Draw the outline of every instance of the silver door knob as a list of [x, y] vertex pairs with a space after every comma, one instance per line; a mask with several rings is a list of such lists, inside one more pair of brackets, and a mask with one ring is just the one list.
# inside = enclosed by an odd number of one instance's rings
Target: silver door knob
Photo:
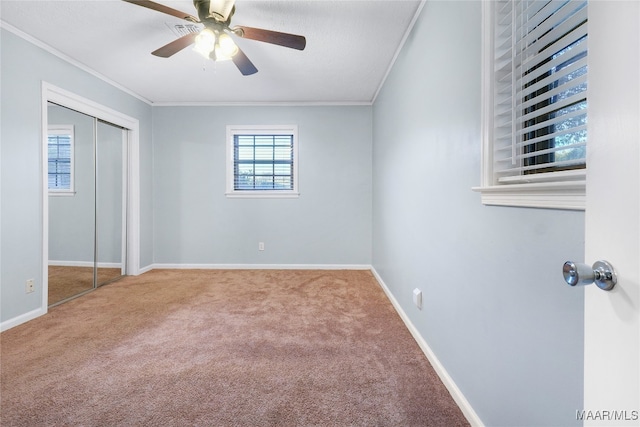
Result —
[[566, 261], [563, 266], [563, 273], [564, 279], [569, 286], [584, 285], [588, 285], [594, 283], [601, 289], [609, 291], [614, 287], [617, 282], [617, 277], [613, 266], [606, 261], [596, 261], [591, 267], [586, 264], [575, 263], [570, 261]]

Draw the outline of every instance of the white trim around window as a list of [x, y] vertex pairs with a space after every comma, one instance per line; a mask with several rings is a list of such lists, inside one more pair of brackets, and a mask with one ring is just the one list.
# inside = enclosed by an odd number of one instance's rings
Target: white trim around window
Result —
[[[586, 168], [540, 173], [524, 174], [520, 172], [509, 175], [505, 175], [498, 164], [499, 160], [496, 152], [500, 147], [495, 145], [499, 135], [504, 139], [503, 129], [498, 136], [496, 117], [496, 104], [507, 105], [504, 99], [497, 99], [498, 96], [503, 96], [510, 91], [503, 88], [498, 90], [496, 80], [496, 71], [507, 59], [497, 56], [499, 52], [510, 52], [506, 43], [513, 42], [503, 38], [511, 34], [504, 31], [505, 23], [502, 17], [500, 34], [496, 33], [496, 6], [502, 13], [507, 8], [523, 2], [511, 2], [491, 0], [482, 2], [482, 62], [481, 66], [482, 92], [481, 121], [482, 137], [481, 166], [482, 170], [481, 185], [472, 189], [481, 193], [482, 204], [490, 205], [578, 210], [585, 210]], [[580, 8], [583, 1], [571, 0], [567, 8]], [[547, 3], [528, 1], [528, 7], [534, 8]], [[548, 7], [558, 7], [559, 2], [549, 2]], [[500, 51], [496, 50], [496, 39], [501, 40]], [[511, 111], [517, 113], [519, 107], [512, 104]], [[517, 67], [521, 60], [517, 59], [513, 66]], [[520, 157], [528, 157], [525, 155], [515, 153]], [[513, 72], [513, 76], [520, 75]]]
[[[298, 174], [299, 163], [298, 154], [298, 130], [297, 125], [228, 125], [226, 139], [226, 196], [230, 198], [295, 198], [299, 197]], [[274, 142], [273, 152], [272, 156], [262, 156], [255, 154], [249, 159], [245, 158], [244, 163], [253, 161], [255, 165], [247, 165], [247, 169], [253, 169], [249, 173], [250, 177], [268, 179], [268, 176], [257, 171], [257, 167], [273, 167], [270, 187], [263, 185], [255, 185], [252, 189], [245, 185], [240, 185], [239, 180], [240, 176], [239, 167], [244, 160], [238, 157], [238, 141], [245, 141], [251, 138], [281, 140], [290, 140], [290, 156], [283, 157], [276, 151], [286, 151], [286, 147], [280, 147]], [[287, 170], [284, 174], [280, 174], [274, 170], [278, 168]]]
[[[62, 185], [58, 187], [51, 187], [51, 182], [49, 182], [48, 189], [49, 196], [71, 196], [75, 195], [75, 188], [74, 184], [75, 180], [74, 174], [75, 170], [75, 163], [74, 156], [75, 152], [74, 125], [50, 125], [47, 130], [48, 146], [50, 145], [49, 139], [53, 136], [62, 137], [68, 141], [69, 148], [69, 155], [62, 158], [59, 156], [60, 144], [53, 144], [57, 147], [58, 155], [53, 159], [56, 164], [60, 162], [66, 163], [67, 157], [69, 164], [69, 181], [68, 186]], [[59, 167], [57, 166], [53, 174], [57, 183], [58, 177], [66, 174], [59, 171]], [[52, 160], [49, 146], [47, 151], [48, 155], [47, 162], [49, 166]], [[49, 181], [51, 178], [52, 172], [48, 167], [48, 171]]]

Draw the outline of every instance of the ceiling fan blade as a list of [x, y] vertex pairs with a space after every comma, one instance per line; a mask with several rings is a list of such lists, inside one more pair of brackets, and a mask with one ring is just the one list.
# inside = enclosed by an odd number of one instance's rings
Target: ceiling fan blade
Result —
[[240, 71], [245, 76], [254, 74], [258, 72], [257, 68], [255, 66], [249, 59], [243, 51], [238, 48], [237, 52], [232, 58], [232, 60], [237, 67]]
[[179, 18], [184, 19], [191, 22], [200, 22], [199, 19], [189, 14], [152, 1], [146, 0], [122, 0], [124, 1], [133, 4], [148, 8], [154, 10]]
[[236, 26], [231, 30], [237, 35], [244, 38], [255, 40], [278, 45], [299, 50], [304, 50], [306, 43], [306, 38], [303, 36], [279, 32], [251, 27], [241, 26]]
[[189, 33], [158, 49], [152, 52], [153, 55], [165, 58], [167, 58], [171, 56], [190, 45], [194, 43], [198, 33]]

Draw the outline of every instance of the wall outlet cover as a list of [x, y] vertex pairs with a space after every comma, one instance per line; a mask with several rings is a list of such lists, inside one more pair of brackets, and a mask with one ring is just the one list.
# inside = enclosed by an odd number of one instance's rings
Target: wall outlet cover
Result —
[[422, 309], [422, 291], [417, 288], [413, 290], [413, 301], [416, 306], [418, 309]]

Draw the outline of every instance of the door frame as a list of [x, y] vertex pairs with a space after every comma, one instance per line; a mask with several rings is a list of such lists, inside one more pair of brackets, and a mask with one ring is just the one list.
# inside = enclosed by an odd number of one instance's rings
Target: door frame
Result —
[[139, 148], [139, 120], [105, 106], [43, 81], [42, 86], [42, 149], [41, 153], [42, 187], [42, 283], [42, 297], [41, 308], [43, 315], [48, 309], [48, 270], [49, 248], [49, 211], [47, 150], [48, 103], [51, 102], [114, 124], [123, 127], [128, 149], [123, 153], [126, 169], [125, 173], [127, 177], [125, 210], [126, 222], [126, 275], [138, 275], [140, 271], [140, 165]]

